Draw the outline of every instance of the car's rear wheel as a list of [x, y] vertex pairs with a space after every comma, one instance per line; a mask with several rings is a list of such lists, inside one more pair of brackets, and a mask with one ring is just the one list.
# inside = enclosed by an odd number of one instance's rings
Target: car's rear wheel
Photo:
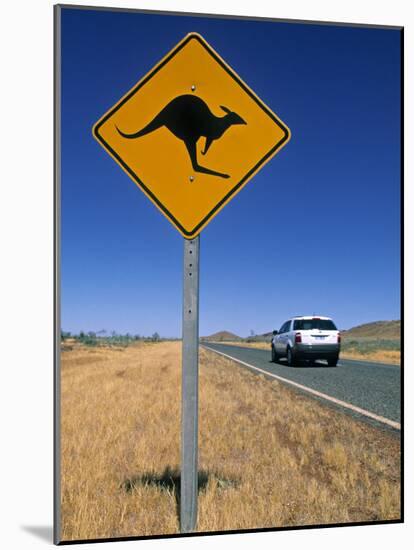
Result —
[[288, 366], [294, 366], [294, 355], [292, 350], [289, 346], [287, 349], [287, 362]]
[[336, 357], [328, 359], [328, 366], [331, 367], [335, 367], [337, 366], [338, 358], [339, 357]]

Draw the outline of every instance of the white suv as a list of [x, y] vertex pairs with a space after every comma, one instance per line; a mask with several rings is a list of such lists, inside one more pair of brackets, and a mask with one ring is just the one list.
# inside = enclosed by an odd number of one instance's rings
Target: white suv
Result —
[[286, 357], [289, 366], [293, 366], [297, 361], [323, 359], [327, 360], [329, 366], [336, 367], [339, 357], [341, 336], [334, 323], [330, 318], [318, 316], [305, 316], [301, 317], [295, 317], [285, 322], [282, 326], [279, 331], [273, 331], [273, 335], [271, 343], [272, 361], [277, 362], [279, 358]]

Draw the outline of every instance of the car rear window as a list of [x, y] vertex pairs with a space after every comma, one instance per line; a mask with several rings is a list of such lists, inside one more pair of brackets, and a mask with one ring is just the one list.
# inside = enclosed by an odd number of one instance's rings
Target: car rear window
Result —
[[311, 330], [315, 329], [326, 330], [337, 330], [336, 326], [331, 320], [323, 319], [301, 319], [294, 321], [294, 330]]

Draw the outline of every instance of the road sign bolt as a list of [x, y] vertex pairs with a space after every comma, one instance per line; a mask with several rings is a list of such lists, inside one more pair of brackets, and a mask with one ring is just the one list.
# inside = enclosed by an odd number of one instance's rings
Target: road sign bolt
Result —
[[191, 86], [191, 90], [194, 92], [196, 90], [196, 86], [194, 84]]
[[191, 175], [189, 178], [190, 182], [193, 182], [195, 178], [193, 178], [195, 177]]

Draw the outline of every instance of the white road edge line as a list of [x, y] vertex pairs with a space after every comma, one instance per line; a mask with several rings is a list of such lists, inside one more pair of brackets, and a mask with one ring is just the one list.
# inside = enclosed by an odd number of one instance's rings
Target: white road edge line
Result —
[[249, 368], [257, 371], [291, 385], [318, 397], [322, 398], [335, 404], [353, 411], [373, 419], [379, 422], [390, 426], [398, 430], [401, 430], [401, 424], [351, 404], [340, 400], [318, 391], [293, 381], [271, 373], [221, 352], [204, 345], [201, 346], [201, 347], [230, 359]]

